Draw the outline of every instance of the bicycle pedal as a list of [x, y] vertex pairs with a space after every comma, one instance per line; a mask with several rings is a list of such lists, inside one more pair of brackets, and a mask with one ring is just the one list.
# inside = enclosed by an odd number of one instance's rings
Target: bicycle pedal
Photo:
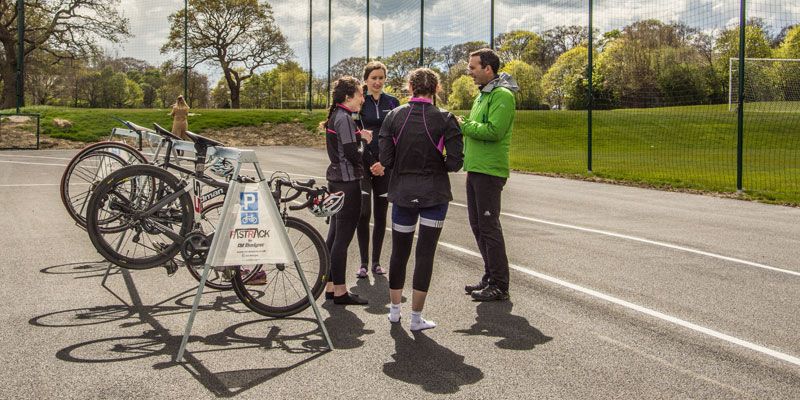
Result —
[[174, 276], [177, 271], [178, 271], [179, 267], [177, 263], [173, 260], [169, 260], [163, 265], [167, 272], [167, 275], [170, 277]]

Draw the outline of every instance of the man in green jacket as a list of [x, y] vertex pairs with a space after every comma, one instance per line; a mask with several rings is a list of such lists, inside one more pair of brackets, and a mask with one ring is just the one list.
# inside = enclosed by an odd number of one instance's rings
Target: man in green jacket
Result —
[[502, 229], [499, 218], [501, 210], [501, 193], [509, 174], [509, 150], [516, 103], [514, 92], [519, 89], [516, 83], [507, 73], [497, 74], [500, 62], [496, 53], [490, 49], [481, 49], [470, 54], [468, 67], [470, 74], [480, 90], [468, 117], [461, 126], [464, 137], [464, 169], [467, 173], [466, 187], [469, 221], [484, 263], [484, 274], [479, 283], [465, 286], [465, 291], [478, 301], [508, 300], [509, 296], [509, 269]]

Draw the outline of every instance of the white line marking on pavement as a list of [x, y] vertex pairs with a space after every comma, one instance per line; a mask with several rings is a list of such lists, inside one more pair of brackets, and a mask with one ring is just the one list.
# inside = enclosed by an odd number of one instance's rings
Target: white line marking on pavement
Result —
[[[587, 288], [513, 264], [509, 264], [509, 267], [515, 270], [546, 281], [619, 305], [644, 314], [681, 326], [706, 335], [782, 360], [798, 366], [800, 366], [800, 358], [787, 354], [756, 344], [677, 318], [603, 293]], [[444, 242], [439, 242], [440, 245], [456, 251], [476, 257], [481, 258], [481, 254], [462, 247]]]
[[[504, 212], [501, 212], [501, 215], [522, 220], [554, 226], [614, 237], [653, 245], [696, 254], [741, 264], [796, 276], [800, 276], [800, 272], [774, 267], [763, 264], [695, 249], [663, 242], [602, 230], [561, 223]], [[324, 177], [290, 173], [290, 175], [294, 175], [319, 179], [327, 179]], [[465, 208], [467, 205], [453, 201], [449, 204]]]
[[60, 186], [60, 184], [56, 183], [47, 183], [43, 184], [0, 184], [0, 187], [23, 187], [42, 186]]
[[33, 156], [27, 155], [5, 154], [0, 154], [0, 157], [7, 157], [28, 158], [36, 158], [49, 159], [60, 160], [64, 160], [68, 161], [72, 159], [72, 158], [53, 157], [49, 156]]
[[59, 164], [39, 163], [30, 162], [12, 161], [0, 160], [0, 163], [11, 163], [18, 164], [35, 165], [56, 166], [62, 167], [66, 167], [68, 165], [64, 164]]
[[[503, 212], [501, 212], [501, 215], [522, 220], [582, 231], [585, 232], [594, 233], [624, 239], [668, 248], [697, 254], [741, 264], [796, 276], [800, 276], [800, 272], [778, 268], [754, 262], [695, 249], [663, 242], [641, 238], [633, 236], [616, 233], [608, 231], [589, 228], [539, 219]], [[465, 204], [450, 202], [454, 205], [466, 208]]]

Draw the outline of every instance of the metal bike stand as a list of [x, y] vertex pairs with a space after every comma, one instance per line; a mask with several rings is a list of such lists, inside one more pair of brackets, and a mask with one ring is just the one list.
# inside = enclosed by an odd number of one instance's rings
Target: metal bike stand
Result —
[[[101, 286], [105, 286], [106, 281], [109, 275], [110, 271], [114, 265], [113, 263], [109, 261], [108, 265], [101, 282]], [[118, 253], [121, 246], [127, 234], [127, 231], [123, 231], [123, 232], [116, 244], [115, 253]]]
[[[193, 303], [192, 309], [187, 322], [179, 350], [174, 361], [179, 363], [183, 358], [190, 334], [210, 268], [215, 267], [214, 263], [217, 253], [227, 251], [221, 247], [223, 233], [235, 224], [230, 220], [228, 211], [238, 200], [239, 194], [244, 184], [232, 178], [223, 206], [222, 220], [217, 230], [218, 234], [214, 235], [195, 297]], [[217, 157], [224, 158], [235, 162], [234, 176], [238, 178], [242, 163], [253, 164], [259, 180], [258, 184], [259, 188], [258, 193], [265, 200], [264, 204], [272, 218], [277, 217], [277, 221], [281, 221], [279, 212], [270, 192], [268, 185], [260, 168], [255, 152], [251, 150], [243, 150], [232, 148], [216, 147], [213, 151], [209, 151], [209, 156], [213, 155]], [[309, 301], [327, 344], [329, 350], [334, 350], [333, 345], [313, 295], [304, 274], [297, 256], [285, 229], [279, 229], [278, 237], [285, 244], [284, 248], [289, 252], [288, 256], [293, 260]]]

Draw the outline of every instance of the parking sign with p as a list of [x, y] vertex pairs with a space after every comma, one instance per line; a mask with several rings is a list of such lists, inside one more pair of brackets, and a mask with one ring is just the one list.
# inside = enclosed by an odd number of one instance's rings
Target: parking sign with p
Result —
[[258, 192], [242, 192], [240, 195], [240, 203], [242, 211], [258, 211]]

